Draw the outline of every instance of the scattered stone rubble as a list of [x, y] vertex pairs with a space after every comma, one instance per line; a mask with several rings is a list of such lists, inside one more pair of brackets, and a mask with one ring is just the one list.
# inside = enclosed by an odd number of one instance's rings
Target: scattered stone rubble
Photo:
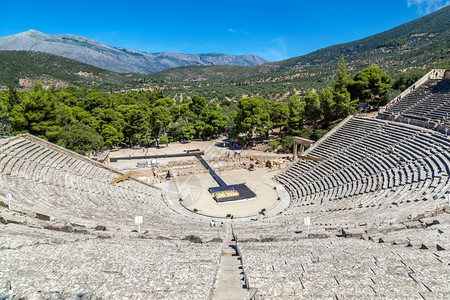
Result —
[[[257, 156], [259, 157], [250, 156], [232, 157], [220, 156], [208, 161], [214, 169], [215, 171], [220, 172], [238, 170], [249, 169], [252, 164], [254, 168], [268, 168], [272, 170], [277, 170], [285, 168], [290, 162], [290, 161], [284, 158], [271, 157]], [[175, 176], [186, 176], [196, 174], [201, 174], [209, 172], [196, 160], [188, 160], [184, 161], [176, 161], [170, 162], [166, 165], [162, 165], [156, 168], [153, 168], [153, 177], [162, 179], [165, 178], [168, 171]]]

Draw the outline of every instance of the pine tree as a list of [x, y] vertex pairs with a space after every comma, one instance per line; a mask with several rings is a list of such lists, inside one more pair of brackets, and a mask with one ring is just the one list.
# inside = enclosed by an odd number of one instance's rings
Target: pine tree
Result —
[[346, 88], [348, 84], [348, 78], [347, 69], [344, 57], [344, 56], [342, 53], [340, 61], [338, 63], [338, 71], [337, 69], [338, 75], [338, 79], [335, 83], [335, 87], [334, 85], [335, 90], [342, 91], [342, 89], [346, 89]]
[[289, 110], [289, 114], [288, 125], [289, 129], [292, 133], [296, 133], [297, 132], [302, 128], [303, 124], [303, 120], [305, 112], [305, 102], [303, 102], [299, 99], [298, 95], [295, 94], [289, 98], [288, 108]]
[[8, 106], [10, 110], [16, 105], [20, 103], [20, 100], [17, 92], [13, 86], [11, 84], [8, 88]]
[[347, 89], [349, 81], [343, 53], [339, 62], [338, 63], [338, 79], [335, 83], [333, 95], [333, 100], [334, 102], [332, 108], [334, 118], [344, 118], [353, 112], [359, 99], [352, 100], [350, 94]]

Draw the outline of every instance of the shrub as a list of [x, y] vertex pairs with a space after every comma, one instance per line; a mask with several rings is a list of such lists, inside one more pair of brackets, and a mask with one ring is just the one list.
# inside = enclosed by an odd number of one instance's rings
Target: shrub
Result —
[[169, 141], [167, 137], [163, 136], [162, 135], [159, 139], [159, 142], [162, 144], [168, 144]]
[[272, 149], [276, 149], [280, 144], [281, 143], [277, 140], [273, 140], [268, 143], [268, 144]]

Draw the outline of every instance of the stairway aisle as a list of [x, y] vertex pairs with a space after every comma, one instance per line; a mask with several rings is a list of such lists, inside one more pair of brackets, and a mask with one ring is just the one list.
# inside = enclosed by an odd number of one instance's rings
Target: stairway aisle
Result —
[[244, 276], [240, 256], [238, 256], [236, 249], [236, 243], [232, 237], [232, 232], [230, 224], [228, 224], [227, 229], [226, 236], [223, 243], [221, 261], [216, 276], [213, 290], [210, 299], [217, 300], [223, 300], [227, 299], [232, 300], [249, 299], [249, 291], [244, 286]]

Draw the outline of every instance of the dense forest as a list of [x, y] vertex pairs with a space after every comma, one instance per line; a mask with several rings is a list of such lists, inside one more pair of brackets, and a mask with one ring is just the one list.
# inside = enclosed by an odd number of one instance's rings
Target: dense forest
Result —
[[[6, 91], [0, 93], [0, 115], [8, 115], [15, 133], [30, 133], [80, 153], [94, 149], [98, 150], [119, 145], [124, 146], [157, 144], [199, 138], [209, 138], [224, 134], [239, 138], [241, 143], [256, 136], [264, 137], [269, 135], [274, 128], [283, 128], [279, 137], [270, 144], [275, 147], [281, 144], [286, 148], [290, 148], [293, 134], [307, 138], [318, 139], [338, 121], [362, 107], [376, 108], [388, 102], [391, 85], [391, 78], [374, 64], [357, 72], [352, 76], [348, 76], [343, 55], [337, 67], [337, 80], [320, 91], [310, 90], [301, 98], [295, 93], [285, 102], [259, 97], [245, 97], [235, 101], [224, 101], [218, 103], [210, 98], [197, 95], [180, 100], [165, 98], [162, 91], [137, 91], [122, 93], [106, 93], [91, 89], [71, 87], [45, 89], [40, 82], [36, 82], [32, 91], [18, 91], [11, 87]], [[421, 74], [405, 78], [395, 84], [406, 84]]]

